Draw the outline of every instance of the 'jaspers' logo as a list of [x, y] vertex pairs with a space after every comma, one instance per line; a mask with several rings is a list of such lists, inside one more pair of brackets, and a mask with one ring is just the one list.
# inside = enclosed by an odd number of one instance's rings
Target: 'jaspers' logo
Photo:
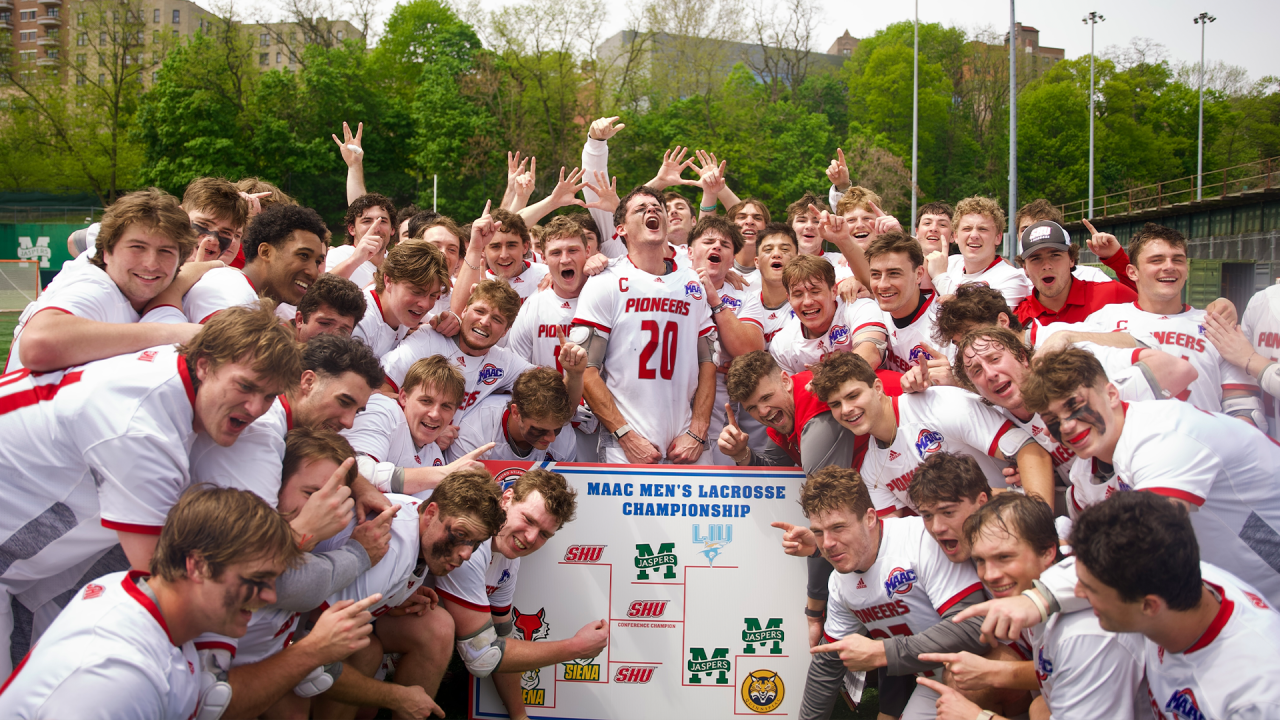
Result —
[[478, 376], [479, 381], [486, 385], [492, 385], [504, 376], [504, 370], [501, 368], [491, 363], [486, 363], [481, 369]]
[[689, 682], [693, 684], [702, 684], [703, 678], [718, 673], [714, 684], [728, 684], [728, 673], [731, 669], [731, 663], [728, 657], [728, 648], [714, 648], [709, 659], [704, 648], [689, 648], [690, 658], [687, 662], [687, 668], [690, 673]]
[[676, 579], [675, 567], [678, 563], [678, 559], [675, 553], [675, 542], [660, 543], [656, 555], [650, 544], [636, 544], [637, 555], [634, 560], [635, 567], [638, 569], [637, 580], [646, 580], [650, 578], [649, 571], [655, 571], [660, 567], [667, 568], [663, 574], [664, 579]]
[[941, 449], [941, 445], [944, 439], [941, 433], [926, 428], [921, 430], [915, 444], [916, 450], [920, 456], [936, 452]]
[[1164, 710], [1173, 713], [1175, 717], [1190, 720], [1205, 720], [1205, 716], [1199, 707], [1193, 692], [1189, 687], [1174, 692], [1165, 705]]
[[892, 598], [892, 594], [906, 594], [912, 589], [913, 585], [917, 580], [917, 575], [913, 569], [894, 568], [890, 573], [884, 584], [888, 597]]
[[744, 618], [745, 629], [741, 632], [744, 645], [743, 654], [757, 654], [757, 646], [762, 647], [771, 642], [773, 644], [768, 654], [781, 654], [781, 644], [785, 638], [785, 634], [782, 628], [782, 618], [769, 618], [763, 628], [758, 618]]
[[782, 703], [785, 693], [784, 684], [776, 672], [770, 670], [762, 669], [750, 673], [744, 680], [741, 687], [741, 694], [744, 704], [750, 709], [758, 713], [769, 713], [776, 709]]

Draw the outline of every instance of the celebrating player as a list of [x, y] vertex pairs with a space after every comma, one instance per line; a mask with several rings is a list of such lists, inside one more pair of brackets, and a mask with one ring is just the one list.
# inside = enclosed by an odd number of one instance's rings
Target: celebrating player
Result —
[[491, 395], [475, 407], [460, 430], [458, 438], [449, 448], [450, 457], [458, 458], [484, 448], [491, 448], [483, 457], [493, 460], [572, 462], [576, 460], [577, 443], [573, 433], [564, 433], [574, 412], [564, 380], [554, 369], [540, 367], [527, 370], [516, 380], [510, 396]]
[[359, 287], [350, 281], [326, 272], [314, 281], [297, 305], [294, 323], [298, 342], [304, 344], [317, 335], [327, 333], [350, 336], [356, 325], [365, 315], [367, 306], [366, 301]]
[[1019, 236], [1019, 248], [1022, 265], [1035, 290], [1017, 307], [1018, 320], [1025, 325], [1035, 322], [1044, 325], [1057, 322], [1070, 323], [1083, 322], [1093, 313], [1106, 305], [1131, 302], [1137, 299], [1137, 293], [1122, 284], [1112, 281], [1104, 275], [1102, 280], [1086, 280], [1077, 276], [1079, 247], [1073, 244], [1067, 232], [1056, 222], [1042, 220], [1028, 226]]
[[931, 347], [939, 304], [933, 291], [921, 290], [921, 283], [926, 276], [920, 244], [900, 231], [890, 231], [879, 235], [867, 248], [866, 255], [870, 268], [870, 290], [883, 313], [888, 335], [888, 353], [885, 363], [891, 369], [902, 373], [921, 363], [946, 366], [947, 356]]
[[996, 202], [988, 198], [975, 196], [960, 201], [955, 208], [954, 238], [961, 251], [960, 255], [950, 257], [938, 250], [926, 256], [926, 266], [938, 293], [942, 295], [952, 294], [962, 283], [979, 282], [1001, 291], [1011, 308], [1016, 308], [1033, 289], [1032, 283], [1023, 271], [1010, 265], [999, 256], [997, 251], [1006, 222], [1004, 213]]
[[366, 193], [349, 202], [345, 219], [347, 234], [347, 244], [328, 249], [325, 261], [325, 271], [351, 280], [363, 288], [370, 284], [386, 256], [389, 245], [395, 238], [394, 219], [396, 215], [394, 204], [388, 197], [375, 193]]
[[[397, 245], [388, 252], [374, 277], [373, 286], [365, 289], [366, 311], [356, 326], [353, 335], [368, 344], [379, 359], [386, 356], [404, 337], [418, 328], [427, 318], [450, 283], [445, 257], [435, 246], [424, 242], [408, 242]], [[436, 320], [430, 325], [434, 329], [446, 330], [440, 324], [444, 320]]]
[[783, 272], [783, 279], [795, 317], [789, 320], [770, 343], [770, 351], [786, 371], [793, 373], [802, 372], [831, 354], [844, 351], [857, 353], [873, 367], [881, 366], [887, 344], [887, 334], [881, 312], [873, 300], [861, 298], [852, 303], [845, 302], [834, 290], [836, 274], [833, 266], [827, 260], [802, 253], [787, 264]]

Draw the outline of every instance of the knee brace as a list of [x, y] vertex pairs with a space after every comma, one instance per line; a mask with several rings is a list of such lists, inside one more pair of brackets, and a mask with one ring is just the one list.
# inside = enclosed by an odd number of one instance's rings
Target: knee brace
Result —
[[479, 630], [456, 641], [456, 647], [465, 665], [474, 677], [488, 677], [500, 664], [505, 650], [506, 638], [499, 636], [492, 622], [490, 620]]

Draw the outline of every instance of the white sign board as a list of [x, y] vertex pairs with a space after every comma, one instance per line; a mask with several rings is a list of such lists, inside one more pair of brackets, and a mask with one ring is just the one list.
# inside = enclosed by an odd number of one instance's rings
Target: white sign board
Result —
[[[608, 618], [611, 638], [604, 652], [592, 661], [561, 664], [522, 674], [523, 693], [530, 718], [603, 718], [631, 720], [757, 716], [797, 717], [809, 661], [805, 616], [806, 562], [783, 554], [774, 521], [805, 523], [797, 501], [804, 476], [798, 469], [551, 464], [578, 492], [577, 516], [536, 553], [521, 561], [514, 601], [515, 636], [535, 641], [567, 639], [588, 622]], [[508, 717], [491, 681], [472, 679], [469, 714], [472, 719]], [[487, 462], [498, 479], [510, 479], [531, 464]]]

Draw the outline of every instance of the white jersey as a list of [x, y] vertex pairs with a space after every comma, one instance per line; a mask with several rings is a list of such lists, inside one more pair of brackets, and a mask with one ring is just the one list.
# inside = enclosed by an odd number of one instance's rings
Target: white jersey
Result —
[[208, 271], [195, 283], [183, 298], [183, 312], [189, 322], [202, 324], [222, 310], [238, 306], [251, 306], [258, 302], [258, 293], [249, 278], [240, 269], [225, 267]]
[[506, 336], [507, 342], [506, 347], [517, 356], [533, 364], [562, 371], [558, 361], [558, 355], [561, 347], [557, 332], [568, 335], [578, 306], [578, 298], [561, 298], [553, 287], [528, 297]]
[[587, 325], [608, 336], [609, 343], [604, 362], [606, 384], [621, 415], [632, 428], [662, 452], [690, 427], [692, 416], [691, 402], [697, 389], [699, 375], [698, 338], [715, 330], [701, 283], [689, 265], [677, 263], [674, 271], [659, 277], [638, 269], [627, 256], [611, 263], [604, 271], [588, 280], [580, 296], [575, 325]]
[[765, 349], [769, 351], [773, 339], [791, 318], [796, 316], [788, 301], [784, 299], [781, 305], [777, 307], [769, 307], [764, 304], [760, 286], [749, 286], [741, 311], [737, 314], [740, 320], [754, 324], [760, 327], [764, 335]]
[[891, 397], [898, 429], [892, 443], [886, 448], [873, 438], [869, 443], [860, 470], [878, 514], [882, 516], [901, 509], [919, 512], [908, 496], [907, 490], [917, 467], [931, 455], [939, 451], [962, 453], [975, 458], [993, 489], [1007, 487], [1000, 465], [992, 459], [1002, 447], [1010, 448], [1009, 457], [1013, 457], [1018, 449], [1033, 440], [1029, 434], [1020, 429], [973, 394], [958, 388], [942, 386], [930, 388], [920, 393], [906, 394]]
[[836, 282], [838, 283], [847, 278], [852, 277], [854, 273], [847, 260], [841, 252], [828, 252], [823, 253], [820, 257], [834, 266]]
[[842, 299], [838, 299], [833, 319], [826, 332], [815, 338], [808, 338], [798, 316], [793, 316], [775, 336], [768, 349], [781, 368], [792, 374], [800, 373], [834, 352], [852, 351], [856, 343], [865, 335], [875, 333], [887, 335], [882, 313], [875, 301], [865, 298], [861, 298], [852, 303], [847, 303]]
[[[735, 466], [733, 460], [719, 449], [718, 443], [710, 441], [714, 438], [718, 438], [727, 421], [726, 404], [730, 403], [726, 383], [727, 373], [734, 357], [724, 350], [719, 337], [719, 330], [715, 329], [710, 336], [713, 341], [713, 360], [716, 365], [716, 396], [712, 408], [710, 423], [707, 431], [708, 449], [714, 465]], [[732, 310], [736, 318], [741, 311], [747, 298], [753, 293], [751, 287], [738, 290], [726, 282], [718, 293], [727, 310]]]
[[1230, 572], [1261, 590], [1272, 603], [1280, 602], [1280, 492], [1280, 445], [1243, 421], [1225, 415], [1206, 413], [1178, 400], [1127, 403], [1123, 430], [1113, 454], [1113, 464], [1118, 477], [1134, 490], [1146, 490], [1187, 502], [1197, 509], [1189, 515], [1199, 543], [1201, 558]]
[[352, 337], [359, 339], [369, 346], [376, 357], [381, 358], [397, 346], [409, 332], [409, 328], [403, 325], [396, 327], [389, 326], [382, 313], [382, 304], [380, 296], [374, 287], [366, 287], [364, 291], [366, 306], [365, 314], [355, 326], [352, 332]]
[[[598, 248], [600, 252], [610, 258], [617, 258], [625, 255], [627, 251], [626, 246], [617, 236], [612, 213], [598, 208], [587, 208], [599, 231]], [[582, 150], [581, 165], [586, 177], [595, 178], [595, 172], [601, 172], [608, 178], [608, 148], [607, 141], [594, 139], [589, 137]], [[597, 202], [600, 198], [589, 186], [582, 191], [587, 204]]]
[[[1280, 285], [1272, 285], [1252, 296], [1241, 318], [1240, 325], [1252, 344], [1256, 352], [1271, 361], [1280, 360]], [[1272, 438], [1280, 440], [1280, 399], [1270, 393], [1263, 392], [1263, 406], [1269, 428], [1269, 433]]]
[[352, 427], [341, 432], [358, 454], [366, 455], [378, 462], [389, 462], [400, 468], [440, 467], [445, 464], [441, 450], [434, 442], [421, 447], [414, 442], [403, 410], [396, 400], [379, 393], [372, 393], [363, 413], [357, 414]]
[[[195, 393], [185, 359], [171, 346], [161, 346], [51, 373], [33, 375], [24, 370], [0, 378], [0, 487], [7, 509], [0, 517], [0, 584], [31, 610], [86, 581], [83, 576], [119, 542], [117, 531], [158, 535], [169, 511], [190, 483], [188, 457], [197, 432], [193, 429]], [[109, 556], [108, 572], [128, 567], [122, 552]]]
[[135, 571], [114, 573], [99, 577], [78, 591], [50, 628], [0, 689], [0, 716], [7, 718], [84, 718], [89, 719], [144, 718], [160, 720], [188, 720], [196, 714], [199, 697], [198, 657], [193, 642], [174, 645], [165, 620], [153, 598], [137, 584], [147, 573]]
[[871, 638], [886, 640], [892, 637], [918, 635], [937, 624], [954, 605], [972, 593], [982, 591], [982, 586], [971, 562], [952, 563], [918, 517], [886, 518], [880, 521], [881, 538], [876, 560], [866, 572], [832, 573], [829, 578], [828, 618], [834, 613], [841, 616], [835, 623], [828, 621], [827, 627], [856, 627], [857, 622], [866, 628]]
[[36, 300], [28, 304], [18, 319], [4, 372], [9, 373], [22, 368], [19, 351], [22, 330], [34, 315], [45, 310], [58, 310], [77, 317], [100, 322], [125, 324], [139, 322], [140, 316], [116, 284], [104, 270], [90, 263], [68, 263]]
[[273, 607], [265, 607], [254, 612], [244, 636], [239, 638], [230, 638], [210, 634], [196, 639], [196, 650], [219, 649], [228, 651], [231, 656], [231, 668], [260, 662], [284, 650], [292, 643], [299, 625], [300, 613]]
[[1077, 279], [1088, 282], [1115, 282], [1115, 279], [1110, 276], [1102, 270], [1091, 265], [1077, 264], [1075, 268], [1072, 272], [1072, 276]]
[[448, 450], [449, 457], [456, 460], [467, 453], [490, 442], [496, 446], [482, 457], [486, 460], [500, 461], [555, 462], [574, 462], [577, 458], [577, 445], [575, 436], [570, 425], [566, 424], [545, 451], [532, 447], [522, 456], [509, 436], [508, 425], [510, 417], [509, 403], [511, 395], [490, 395], [476, 405], [468, 415], [467, 422], [460, 426], [458, 437]]
[[1148, 718], [1146, 690], [1144, 683], [1144, 641], [1141, 635], [1133, 633], [1114, 633], [1103, 630], [1093, 612], [1087, 611], [1056, 613], [1045, 623], [1036, 626], [1028, 632], [1037, 681], [1054, 720], [1131, 720]]
[[489, 540], [475, 550], [467, 561], [443, 578], [438, 579], [435, 587], [441, 599], [450, 601], [470, 610], [489, 613], [493, 615], [504, 615], [510, 613], [521, 559], [512, 559], [492, 550], [493, 541]]
[[1115, 471], [1114, 466], [1108, 466], [1094, 458], [1076, 458], [1070, 467], [1067, 489], [1065, 495], [1067, 503], [1068, 517], [1074, 521], [1084, 509], [1101, 502], [1118, 492], [1126, 492], [1134, 489]]
[[905, 372], [918, 365], [923, 360], [936, 359], [924, 348], [931, 347], [945, 353], [953, 346], [949, 343], [941, 347], [933, 337], [939, 305], [936, 294], [928, 291], [922, 291], [925, 295], [924, 302], [910, 318], [910, 323], [905, 327], [899, 327], [890, 313], [882, 311], [884, 325], [888, 330], [888, 353], [884, 367], [899, 372]]
[[485, 397], [495, 392], [509, 392], [520, 374], [534, 366], [506, 348], [493, 346], [483, 356], [471, 356], [463, 352], [455, 340], [444, 336], [429, 327], [422, 326], [406, 338], [393, 350], [382, 358], [382, 369], [393, 388], [398, 390], [410, 368], [417, 360], [435, 355], [443, 355], [463, 374], [465, 382], [464, 397], [458, 408], [453, 424], [460, 425], [468, 410]]
[[1280, 717], [1280, 654], [1274, 641], [1280, 637], [1280, 615], [1271, 604], [1240, 579], [1208, 563], [1201, 562], [1202, 580], [1221, 601], [1220, 611], [1204, 634], [1183, 653], [1171, 652], [1145, 638], [1145, 662], [1151, 708], [1157, 718], [1165, 720], [1260, 720]]
[[233, 446], [221, 447], [206, 434], [200, 434], [192, 447], [190, 455], [190, 471], [193, 483], [210, 483], [216, 486], [252, 491], [272, 507], [276, 508], [281, 484], [287, 432], [293, 428], [292, 412], [286, 396], [281, 393], [268, 411], [243, 430]]
[[[332, 273], [335, 267], [348, 259], [354, 254], [355, 246], [351, 244], [342, 245], [328, 248], [326, 256], [325, 271]], [[360, 288], [364, 288], [372, 284], [378, 269], [370, 260], [366, 260], [353, 270], [349, 278], [353, 282]]]
[[515, 291], [520, 298], [522, 303], [528, 298], [538, 292], [538, 286], [542, 279], [550, 272], [545, 264], [523, 260], [525, 268], [519, 275], [509, 278], [501, 278], [486, 268], [486, 280], [503, 280]]
[[[321, 607], [322, 610], [343, 600], [358, 601], [375, 593], [382, 593], [382, 599], [367, 609], [375, 618], [404, 603], [424, 583], [430, 586], [429, 573], [425, 565], [419, 562], [422, 550], [420, 545], [418, 499], [411, 496], [387, 493], [386, 496], [391, 505], [401, 505], [392, 522], [390, 541], [386, 555], [374, 566], [357, 577], [353, 583], [329, 597]], [[338, 547], [347, 542], [354, 528], [354, 519], [348, 527], [316, 548], [317, 552]]]
[[1185, 306], [1183, 312], [1173, 315], [1160, 315], [1142, 310], [1135, 302], [1107, 305], [1092, 313], [1086, 322], [1090, 329], [1100, 332], [1127, 332], [1135, 337], [1154, 340], [1156, 347], [1172, 355], [1188, 360], [1198, 372], [1198, 378], [1191, 383], [1189, 401], [1198, 408], [1211, 412], [1221, 412], [1223, 391], [1243, 389], [1257, 392], [1257, 383], [1246, 373], [1223, 358], [1204, 333], [1204, 311]]
[[949, 257], [949, 266], [947, 271], [932, 279], [936, 291], [942, 296], [953, 294], [959, 285], [970, 284], [978, 284], [988, 286], [1001, 292], [1011, 310], [1016, 310], [1018, 305], [1034, 290], [1033, 285], [1022, 269], [1012, 266], [998, 255], [985, 269], [975, 273], [966, 273], [962, 255], [954, 255]]

